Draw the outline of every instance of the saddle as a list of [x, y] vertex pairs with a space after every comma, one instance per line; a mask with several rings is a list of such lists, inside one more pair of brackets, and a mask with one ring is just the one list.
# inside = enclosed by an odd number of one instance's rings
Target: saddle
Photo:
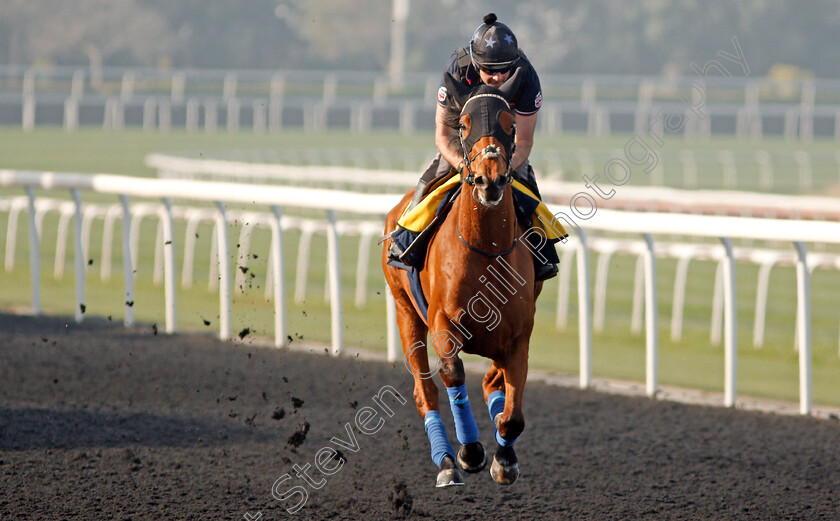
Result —
[[[393, 266], [411, 271], [423, 269], [429, 239], [448, 214], [453, 202], [461, 190], [461, 179], [453, 169], [449, 174], [438, 179], [430, 185], [424, 198], [412, 209], [406, 208], [398, 221], [398, 227], [389, 235], [397, 249], [402, 252], [398, 260], [392, 258], [388, 263]], [[527, 230], [533, 227], [539, 228], [547, 239], [542, 245], [533, 244], [548, 261], [555, 264], [559, 262], [554, 244], [568, 236], [563, 227], [534, 192], [521, 182], [514, 178], [512, 185], [516, 217], [523, 229]], [[530, 233], [526, 238], [536, 240]]]

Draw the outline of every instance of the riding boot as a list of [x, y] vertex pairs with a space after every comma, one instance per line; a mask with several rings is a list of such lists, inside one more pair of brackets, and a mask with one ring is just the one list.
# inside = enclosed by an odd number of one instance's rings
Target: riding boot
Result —
[[557, 275], [559, 271], [557, 265], [553, 263], [549, 263], [541, 264], [535, 257], [535, 281], [542, 281], [550, 279]]
[[424, 196], [425, 189], [428, 183], [427, 181], [421, 178], [418, 183], [410, 203], [406, 210], [406, 212], [410, 211], [418, 205]]
[[[406, 212], [410, 211], [418, 205], [424, 196], [425, 189], [428, 183], [425, 179], [421, 178], [418, 183], [411, 201], [405, 211]], [[396, 243], [397, 242], [392, 241], [388, 254], [389, 258], [396, 261], [401, 261], [402, 259], [403, 252]]]
[[388, 252], [388, 258], [395, 261], [401, 261], [402, 256], [403, 252], [396, 243], [396, 242], [392, 240]]

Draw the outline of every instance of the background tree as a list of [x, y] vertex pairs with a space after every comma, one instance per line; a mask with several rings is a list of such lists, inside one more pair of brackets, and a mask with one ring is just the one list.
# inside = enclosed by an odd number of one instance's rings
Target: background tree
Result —
[[[778, 62], [793, 65], [822, 77], [840, 77], [840, 4], [835, 0], [788, 1], [778, 0], [644, 0], [531, 0], [495, 5], [475, 0], [413, 0], [406, 32], [406, 67], [408, 72], [438, 72], [455, 48], [465, 44], [485, 13], [493, 9], [516, 33], [531, 61], [544, 73], [656, 74], [690, 74], [689, 63], [708, 59], [724, 48], [729, 50], [731, 37], [737, 35], [754, 76], [764, 75]], [[81, 65], [91, 63], [118, 66], [151, 66], [168, 63], [178, 67], [324, 69], [386, 71], [390, 54], [392, 0], [0, 0], [0, 63], [30, 64], [37, 62]]]
[[95, 68], [107, 62], [110, 65], [156, 65], [156, 61], [171, 50], [171, 35], [161, 14], [140, 4], [135, 0], [75, 0], [71, 2], [57, 2], [49, 0], [4, 0], [0, 5], [0, 41], [8, 41], [7, 51], [7, 55], [0, 58], [9, 63], [31, 63], [41, 61], [59, 63], [88, 63]]
[[307, 57], [306, 42], [300, 39], [299, 21], [300, 15], [297, 3], [273, 0], [137, 0], [160, 14], [167, 22], [169, 32], [173, 35], [175, 44], [171, 50], [171, 61], [175, 66], [213, 68], [298, 68], [305, 64]]

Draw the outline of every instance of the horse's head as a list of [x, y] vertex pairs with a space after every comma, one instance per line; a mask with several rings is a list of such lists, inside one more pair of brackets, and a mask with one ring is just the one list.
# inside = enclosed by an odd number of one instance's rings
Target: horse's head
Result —
[[484, 84], [474, 89], [464, 86], [447, 73], [445, 80], [447, 88], [461, 109], [459, 120], [459, 132], [466, 173], [462, 171], [463, 182], [473, 186], [473, 194], [477, 201], [486, 206], [496, 206], [502, 199], [505, 188], [512, 180], [511, 158], [515, 147], [515, 115], [507, 100], [517, 89], [521, 81], [520, 71], [516, 71], [499, 89]]

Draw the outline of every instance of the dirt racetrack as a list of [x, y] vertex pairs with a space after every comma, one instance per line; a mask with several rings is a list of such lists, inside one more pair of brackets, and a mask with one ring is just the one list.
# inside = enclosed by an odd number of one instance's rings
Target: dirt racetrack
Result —
[[[711, 520], [840, 519], [840, 422], [695, 406], [528, 383], [525, 407], [527, 426], [517, 445], [522, 472], [519, 482], [505, 489], [492, 482], [488, 472], [466, 476], [466, 487], [433, 489], [435, 473], [423, 427], [412, 402], [412, 382], [403, 365], [256, 346], [247, 335], [241, 343], [223, 343], [209, 336], [155, 334], [151, 327], [128, 329], [95, 318], [78, 325], [65, 318], [32, 318], [0, 314], [0, 519], [57, 520], [240, 519], [438, 519]], [[480, 376], [469, 375], [468, 385], [484, 445], [492, 448], [490, 423], [480, 398]], [[370, 435], [359, 432], [353, 419], [365, 406], [379, 411], [381, 430]], [[291, 477], [274, 488], [281, 495], [300, 485], [309, 499], [295, 515], [287, 512], [303, 495], [291, 492], [284, 501], [272, 497], [272, 485], [287, 472]], [[316, 462], [321, 447], [337, 447], [331, 437], [351, 441], [345, 426], [356, 436], [355, 450], [341, 449], [344, 465], [328, 451]], [[381, 394], [392, 418], [372, 399], [388, 384], [408, 400], [403, 406], [391, 395]], [[294, 464], [305, 467], [317, 490], [294, 475]], [[455, 441], [450, 412], [441, 413]], [[334, 473], [325, 477], [313, 467], [317, 463]]]

